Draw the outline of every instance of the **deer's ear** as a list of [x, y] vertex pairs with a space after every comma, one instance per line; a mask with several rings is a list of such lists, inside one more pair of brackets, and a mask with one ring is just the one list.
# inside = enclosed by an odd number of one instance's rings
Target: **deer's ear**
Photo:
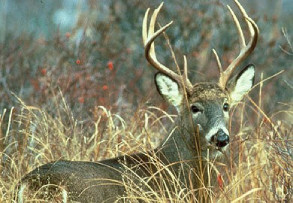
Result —
[[250, 64], [244, 68], [228, 86], [228, 89], [230, 93], [230, 96], [232, 100], [232, 104], [236, 104], [241, 101], [244, 96], [244, 95], [248, 93], [252, 87], [254, 83], [255, 69], [254, 65]]
[[177, 82], [172, 79], [166, 75], [159, 72], [155, 76], [155, 83], [158, 91], [166, 101], [170, 104], [174, 106], [178, 109], [181, 104], [183, 99], [183, 95]]

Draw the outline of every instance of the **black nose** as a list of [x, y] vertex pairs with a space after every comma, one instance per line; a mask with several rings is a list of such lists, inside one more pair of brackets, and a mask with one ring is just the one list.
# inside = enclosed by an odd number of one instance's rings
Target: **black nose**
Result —
[[226, 146], [229, 142], [229, 135], [228, 135], [221, 129], [220, 129], [215, 136], [216, 136], [216, 141], [215, 139], [216, 143], [217, 148], [218, 147], [222, 147]]

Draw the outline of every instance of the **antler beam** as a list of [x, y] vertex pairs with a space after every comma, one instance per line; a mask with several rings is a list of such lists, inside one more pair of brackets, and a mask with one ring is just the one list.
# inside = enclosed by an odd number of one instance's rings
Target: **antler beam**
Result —
[[237, 29], [239, 37], [240, 48], [240, 52], [238, 56], [234, 59], [226, 69], [227, 70], [223, 71], [222, 66], [219, 60], [219, 58], [215, 50], [213, 50], [214, 54], [216, 57], [219, 70], [220, 71], [219, 86], [225, 89], [227, 83], [231, 75], [238, 65], [250, 55], [255, 48], [257, 43], [259, 32], [258, 28], [256, 24], [247, 14], [245, 10], [238, 1], [239, 0], [234, 0], [237, 6], [241, 12], [244, 19], [249, 29], [250, 35], [250, 40], [248, 44], [246, 46], [246, 44], [243, 32], [238, 19], [232, 9], [227, 5]]

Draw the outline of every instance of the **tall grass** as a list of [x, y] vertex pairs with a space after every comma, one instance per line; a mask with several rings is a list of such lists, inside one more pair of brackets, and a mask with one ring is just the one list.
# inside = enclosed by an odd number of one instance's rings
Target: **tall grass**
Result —
[[[12, 202], [16, 186], [21, 177], [39, 165], [60, 159], [96, 161], [121, 155], [139, 152], [145, 152], [154, 148], [162, 141], [163, 137], [168, 135], [166, 126], [173, 122], [174, 117], [155, 107], [142, 107], [132, 114], [123, 119], [118, 115], [101, 106], [96, 108], [94, 114], [96, 119], [85, 125], [85, 121], [78, 120], [68, 107], [63, 96], [60, 92], [54, 99], [54, 111], [26, 105], [23, 101], [19, 99], [19, 107], [8, 110], [4, 110], [1, 116], [1, 125], [2, 129], [1, 140], [1, 175], [0, 190], [1, 202]], [[267, 115], [252, 100], [246, 104], [239, 105], [237, 114], [242, 118], [240, 123], [234, 124], [240, 126], [238, 131], [233, 136], [229, 154], [226, 155], [226, 160], [220, 163], [210, 163], [212, 170], [217, 170], [218, 178], [210, 177], [210, 185], [203, 185], [203, 188], [189, 188], [179, 183], [174, 171], [155, 157], [150, 157], [160, 172], [140, 181], [133, 181], [133, 177], [137, 176], [130, 167], [124, 175], [123, 183], [127, 189], [127, 194], [119, 200], [134, 202], [140, 200], [147, 202], [202, 202], [194, 195], [196, 190], [203, 190], [201, 200], [217, 202], [264, 201], [275, 201], [290, 202], [292, 198], [292, 126], [287, 125], [285, 121], [279, 120], [275, 121]], [[259, 120], [258, 125], [247, 125], [245, 114], [247, 108], [255, 109], [255, 120]], [[163, 177], [170, 177], [170, 179], [157, 178], [158, 182], [156, 191], [148, 185], [149, 180], [163, 174], [168, 173]], [[283, 112], [292, 115], [292, 110]], [[173, 189], [169, 190], [171, 182]]]
[[[148, 6], [153, 8], [161, 2], [143, 2], [136, 0], [109, 0], [107, 5], [108, 13], [101, 17], [95, 15], [103, 8], [100, 2], [89, 1], [89, 10], [82, 12], [81, 19], [72, 32], [64, 33], [54, 30], [54, 35], [48, 38], [31, 36], [27, 33], [5, 33], [4, 42], [0, 44], [1, 54], [1, 68], [0, 93], [1, 97], [0, 136], [0, 202], [13, 202], [16, 186], [21, 177], [36, 167], [58, 159], [97, 161], [121, 155], [147, 151], [156, 148], [169, 133], [169, 127], [177, 117], [166, 112], [167, 107], [157, 98], [151, 77], [153, 72], [146, 64], [141, 43], [141, 19]], [[293, 116], [292, 95], [292, 41], [289, 30], [279, 28], [277, 19], [259, 15], [256, 11], [253, 16], [260, 29], [260, 41], [249, 61], [255, 63], [258, 76], [263, 70], [267, 79], [261, 77], [247, 101], [238, 105], [232, 116], [230, 125], [231, 135], [230, 153], [225, 155], [225, 159], [217, 162], [210, 161], [207, 167], [216, 173], [218, 177], [209, 177], [209, 183], [199, 188], [188, 188], [180, 183], [172, 170], [153, 156], [152, 161], [162, 173], [168, 174], [169, 179], [159, 179], [156, 191], [148, 186], [149, 179], [141, 180], [142, 186], [130, 180], [136, 174], [129, 168], [123, 182], [127, 189], [127, 194], [120, 200], [133, 202], [140, 200], [148, 202], [193, 202], [205, 200], [216, 202], [261, 202], [292, 202], [292, 120]], [[187, 55], [192, 77], [198, 81], [217, 77], [216, 61], [212, 59], [212, 48], [216, 48], [225, 65], [237, 54], [238, 41], [224, 6], [217, 1], [190, 1], [169, 1], [160, 18], [160, 22], [168, 22], [172, 19], [177, 19], [173, 26], [168, 32], [171, 44], [175, 44], [174, 49], [180, 65], [182, 52]], [[167, 64], [173, 64], [173, 58], [165, 46], [157, 46], [159, 56]], [[76, 30], [81, 30], [85, 33], [89, 28], [92, 33], [91, 37], [81, 35], [81, 40], [76, 40]], [[199, 189], [202, 195], [200, 200], [193, 193]], [[174, 194], [168, 189], [170, 181], [173, 185]], [[85, 18], [86, 14], [94, 18]], [[152, 107], [153, 103], [160, 107]]]

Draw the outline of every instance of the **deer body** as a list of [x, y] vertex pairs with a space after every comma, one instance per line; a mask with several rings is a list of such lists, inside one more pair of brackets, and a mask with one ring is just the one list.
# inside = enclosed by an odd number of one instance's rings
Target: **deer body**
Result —
[[[251, 37], [247, 46], [246, 44], [239, 23], [233, 11], [228, 6], [240, 36], [241, 50], [239, 55], [224, 72], [215, 51], [220, 73], [219, 83], [197, 83], [192, 85], [187, 76], [187, 65], [186, 60], [184, 56], [184, 71], [182, 75], [172, 71], [157, 60], [155, 53], [154, 40], [172, 24], [170, 23], [164, 26], [155, 32], [154, 29], [157, 16], [162, 6], [156, 9], [151, 19], [149, 29], [147, 27], [148, 9], [143, 22], [143, 37], [146, 59], [159, 71], [155, 76], [155, 81], [158, 91], [165, 100], [178, 110], [178, 118], [174, 127], [167, 136], [165, 141], [157, 148], [149, 152], [123, 156], [98, 162], [65, 161], [61, 160], [40, 166], [28, 174], [21, 180], [18, 191], [18, 201], [22, 202], [27, 194], [33, 191], [39, 191], [43, 188], [48, 187], [39, 197], [56, 199], [64, 202], [68, 200], [82, 202], [113, 202], [122, 200], [126, 192], [130, 190], [125, 182], [134, 182], [136, 186], [141, 184], [145, 190], [160, 190], [162, 178], [165, 186], [171, 193], [175, 192], [176, 184], [196, 189], [206, 186], [208, 181], [206, 168], [210, 160], [216, 160], [225, 151], [229, 143], [229, 134], [228, 127], [230, 107], [238, 103], [251, 88], [253, 84], [255, 71], [253, 65], [247, 65], [234, 79], [230, 77], [236, 66], [252, 52], [256, 44], [258, 33], [258, 29], [254, 21], [249, 18], [240, 4], [235, 0], [236, 4], [240, 10], [248, 26]], [[178, 181], [174, 181], [174, 177], [178, 177]], [[203, 181], [198, 177], [205, 177]]]
[[[121, 197], [125, 196], [125, 188], [123, 184], [123, 175], [128, 174], [127, 179], [131, 177], [137, 186], [141, 180], [150, 176], [158, 170], [158, 166], [156, 166], [156, 162], [149, 157], [155, 157], [164, 165], [168, 165], [168, 170], [172, 171], [174, 176], [181, 177], [180, 181], [182, 186], [190, 184], [191, 180], [194, 188], [199, 186], [198, 180], [189, 178], [191, 169], [198, 169], [198, 154], [196, 150], [192, 145], [191, 140], [184, 140], [184, 137], [192, 137], [186, 133], [183, 137], [178, 127], [165, 143], [164, 146], [160, 146], [147, 154], [141, 153], [123, 156], [98, 162], [73, 161], [61, 160], [43, 165], [35, 169], [24, 177], [21, 182], [18, 197], [19, 202], [23, 202], [23, 196], [29, 196], [33, 199], [29, 194], [41, 193], [34, 198], [47, 199], [66, 202], [66, 200], [81, 202], [113, 202]], [[155, 178], [147, 184], [154, 189], [160, 185]], [[166, 171], [161, 177], [168, 179], [169, 174]], [[131, 173], [134, 173], [138, 176], [131, 176], [127, 172], [131, 167]], [[168, 188], [176, 187], [171, 181]], [[142, 184], [142, 188], [149, 189]], [[44, 187], [43, 191], [39, 189]]]

